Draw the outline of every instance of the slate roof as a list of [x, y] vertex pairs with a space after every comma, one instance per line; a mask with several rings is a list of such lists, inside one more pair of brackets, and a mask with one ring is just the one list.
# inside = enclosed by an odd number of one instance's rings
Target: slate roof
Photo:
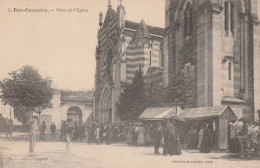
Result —
[[[157, 27], [149, 26], [147, 24], [147, 28], [151, 34], [162, 36], [164, 36], [165, 32], [165, 30], [166, 29]], [[138, 29], [140, 25], [140, 23], [133, 22], [128, 20], [125, 20], [125, 28], [134, 29], [134, 30], [138, 30]]]

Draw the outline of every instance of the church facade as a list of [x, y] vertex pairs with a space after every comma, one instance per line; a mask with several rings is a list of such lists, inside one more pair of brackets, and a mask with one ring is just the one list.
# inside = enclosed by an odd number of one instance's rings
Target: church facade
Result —
[[260, 67], [260, 34], [259, 21], [257, 15], [257, 0], [166, 0], [165, 7], [166, 20], [165, 21], [166, 34], [164, 38], [164, 86], [169, 85], [171, 77], [179, 72], [184, 72], [189, 80], [194, 81], [194, 85], [197, 93], [197, 107], [206, 107], [226, 105], [230, 105], [234, 111], [240, 111], [244, 117], [258, 119], [257, 112], [260, 108]]
[[99, 16], [98, 42], [96, 50], [96, 63], [95, 86], [95, 102], [94, 119], [100, 122], [106, 123], [115, 122], [119, 122], [119, 118], [117, 116], [116, 104], [120, 95], [123, 91], [124, 86], [131, 83], [137, 70], [141, 69], [145, 78], [145, 82], [150, 83], [148, 84], [155, 83], [161, 85], [163, 84], [163, 49], [163, 38], [165, 31], [161, 28], [149, 26], [145, 24], [144, 19], [139, 23], [129, 21], [125, 19], [126, 12], [124, 6], [120, 3], [115, 11], [110, 4], [110, 2], [103, 22], [103, 13], [101, 12]]

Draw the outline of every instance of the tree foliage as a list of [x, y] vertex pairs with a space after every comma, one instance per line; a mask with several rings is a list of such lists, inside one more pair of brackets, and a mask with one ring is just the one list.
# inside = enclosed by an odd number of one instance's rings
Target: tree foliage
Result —
[[36, 69], [30, 66], [24, 66], [20, 69], [9, 73], [9, 77], [0, 82], [1, 95], [0, 96], [4, 104], [8, 104], [15, 108], [20, 109], [26, 109], [22, 110], [15, 111], [23, 114], [17, 114], [18, 118], [22, 119], [24, 122], [24, 118], [27, 114], [28, 110], [40, 113], [43, 109], [51, 107], [51, 100], [53, 96], [53, 90], [51, 87], [52, 80], [48, 78], [44, 78], [40, 75]]
[[163, 103], [167, 105], [175, 105], [183, 107], [181, 108], [187, 107], [191, 107], [195, 105], [195, 100], [196, 93], [193, 81], [188, 81], [187, 77], [182, 73], [178, 73], [177, 75], [172, 77], [171, 82], [168, 86], [168, 87], [161, 89], [160, 94], [163, 96], [159, 96], [163, 98]]
[[139, 117], [146, 107], [167, 106], [181, 106], [182, 108], [187, 107], [191, 107], [195, 105], [195, 100], [196, 93], [193, 81], [188, 81], [184, 74], [180, 73], [175, 76], [171, 79], [172, 82], [166, 87], [161, 86], [156, 84], [146, 87], [144, 87], [144, 78], [141, 70], [137, 71], [133, 80], [132, 84], [126, 86], [123, 93], [120, 95], [118, 103], [116, 105], [119, 116], [121, 120], [133, 120]]
[[140, 70], [136, 72], [132, 84], [127, 85], [124, 90], [124, 92], [120, 95], [118, 103], [116, 105], [119, 117], [122, 120], [132, 120], [137, 118], [143, 111], [146, 108], [147, 104], [147, 96], [144, 87], [144, 81], [143, 74], [141, 70]]

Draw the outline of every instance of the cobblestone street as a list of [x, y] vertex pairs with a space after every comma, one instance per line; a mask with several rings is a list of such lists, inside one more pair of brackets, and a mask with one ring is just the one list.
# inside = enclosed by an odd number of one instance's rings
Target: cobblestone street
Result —
[[[36, 145], [34, 154], [28, 154], [29, 142], [24, 140], [7, 141], [3, 137], [0, 141], [0, 150], [3, 156], [5, 164], [4, 168], [71, 168], [113, 168], [117, 167], [128, 168], [142, 168], [146, 167], [153, 168], [163, 167], [167, 168], [172, 167], [178, 168], [179, 167], [196, 167], [200, 168], [207, 167], [215, 167], [220, 166], [224, 168], [235, 167], [253, 167], [260, 163], [258, 159], [246, 160], [241, 160], [237, 157], [224, 152], [220, 152], [218, 153], [214, 152], [207, 154], [202, 154], [195, 150], [183, 150], [181, 156], [173, 156], [153, 155], [153, 147], [134, 147], [123, 144], [99, 145], [94, 144], [90, 145], [86, 143], [78, 142], [72, 143], [70, 152], [65, 151], [66, 143], [64, 142], [37, 142]], [[162, 147], [159, 151], [162, 152]]]

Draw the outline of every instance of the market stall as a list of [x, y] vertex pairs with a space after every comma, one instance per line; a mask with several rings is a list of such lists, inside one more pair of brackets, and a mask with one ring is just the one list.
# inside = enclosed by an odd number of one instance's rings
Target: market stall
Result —
[[237, 117], [230, 107], [230, 106], [226, 105], [228, 106], [208, 107], [194, 108], [190, 108], [184, 109], [180, 116], [185, 118], [186, 122], [191, 124], [194, 123], [198, 124], [208, 123], [212, 128], [213, 141], [214, 141], [213, 145], [213, 149], [221, 150], [228, 149], [229, 129], [228, 131], [229, 126], [229, 122], [237, 120]]
[[144, 111], [139, 117], [139, 120], [146, 121], [160, 120], [169, 119], [172, 117], [173, 117], [182, 113], [182, 109], [180, 107], [172, 106], [170, 107], [147, 107]]

